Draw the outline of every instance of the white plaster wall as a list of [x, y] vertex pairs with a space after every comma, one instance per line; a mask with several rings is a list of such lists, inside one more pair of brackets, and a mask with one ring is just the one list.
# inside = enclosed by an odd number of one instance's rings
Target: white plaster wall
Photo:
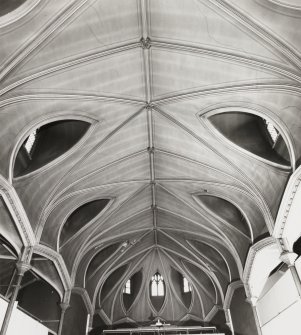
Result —
[[[20, 310], [16, 308], [16, 304], [12, 314], [10, 323], [6, 335], [15, 335], [19, 334], [26, 335], [48, 335], [48, 329], [40, 323], [30, 317]], [[2, 324], [8, 303], [0, 297], [0, 326]]]
[[[280, 335], [286, 334], [290, 331], [296, 330], [300, 328], [301, 305], [301, 301], [292, 276], [290, 270], [288, 270], [280, 277], [278, 272], [268, 279], [275, 284], [264, 291], [257, 304], [257, 310], [259, 315], [259, 319], [263, 335]], [[278, 278], [275, 283], [275, 277]]]

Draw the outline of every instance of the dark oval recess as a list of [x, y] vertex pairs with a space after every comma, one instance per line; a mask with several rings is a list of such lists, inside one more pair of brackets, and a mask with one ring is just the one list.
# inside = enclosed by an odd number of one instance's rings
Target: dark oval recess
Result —
[[170, 274], [173, 285], [175, 289], [178, 293], [178, 297], [179, 296], [186, 307], [189, 308], [191, 304], [191, 301], [192, 297], [191, 292], [184, 292], [183, 281], [183, 275], [179, 272], [173, 268], [171, 268], [171, 272]]
[[301, 254], [301, 237], [299, 237], [295, 242], [293, 246], [293, 252], [297, 254], [299, 257]]
[[120, 244], [119, 243], [115, 243], [115, 244], [110, 245], [101, 250], [100, 252], [96, 254], [90, 263], [87, 270], [86, 277], [88, 281], [90, 277], [95, 270], [107, 259], [117, 250]]
[[106, 280], [101, 290], [101, 293], [100, 298], [102, 302], [110, 292], [114, 286], [120, 279], [124, 274], [128, 267], [127, 263], [114, 271]]
[[1, 0], [0, 3], [0, 17], [5, 15], [13, 11], [27, 1], [25, 0]]
[[290, 158], [288, 149], [283, 138], [277, 129], [274, 127], [275, 131], [278, 133], [277, 140], [274, 142], [267, 126], [267, 121], [261, 117], [250, 113], [248, 113], [233, 111], [234, 112], [221, 113], [213, 115], [209, 118], [210, 122], [214, 125], [214, 127], [228, 139], [237, 145], [248, 151], [265, 159], [283, 165], [290, 165]]
[[97, 200], [91, 201], [81, 206], [74, 211], [67, 219], [61, 231], [60, 236], [60, 248], [76, 233], [83, 227], [99, 214], [107, 205], [111, 199], [99, 199]]
[[128, 310], [130, 308], [138, 294], [141, 286], [142, 280], [142, 275], [141, 271], [138, 271], [130, 278], [131, 282], [131, 294], [123, 294], [123, 302], [126, 310]]
[[223, 219], [246, 235], [251, 238], [248, 224], [244, 216], [238, 208], [230, 202], [226, 200], [219, 197], [208, 195], [200, 195], [199, 198], [202, 203], [211, 211], [219, 216]]
[[38, 169], [62, 155], [75, 145], [85, 134], [90, 126], [90, 123], [84, 121], [74, 120], [63, 120], [61, 121], [51, 122], [37, 129], [35, 129], [36, 133], [34, 142], [30, 151], [26, 147], [29, 136], [22, 144], [16, 157], [14, 168], [14, 177], [17, 177], [25, 175]]

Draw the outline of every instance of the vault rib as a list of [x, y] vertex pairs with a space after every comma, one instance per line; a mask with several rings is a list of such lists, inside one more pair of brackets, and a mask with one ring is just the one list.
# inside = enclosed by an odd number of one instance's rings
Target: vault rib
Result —
[[130, 43], [123, 45], [110, 49], [104, 50], [94, 53], [78, 57], [74, 57], [74, 58], [66, 62], [60, 64], [52, 65], [43, 70], [34, 73], [18, 80], [0, 90], [0, 96], [4, 95], [9, 92], [22, 85], [31, 81], [45, 76], [51, 74], [77, 66], [83, 64], [90, 62], [96, 59], [98, 59], [118, 53], [129, 50], [135, 49], [141, 45], [137, 42], [133, 43]]
[[0, 101], [0, 108], [4, 108], [8, 106], [22, 102], [35, 101], [55, 100], [60, 101], [60, 100], [67, 101], [91, 101], [100, 102], [121, 103], [134, 106], [145, 106], [145, 101], [136, 99], [125, 98], [121, 96], [113, 95], [103, 95], [82, 93], [79, 92], [75, 93], [65, 92], [62, 90], [59, 92], [52, 92], [50, 91], [41, 93], [39, 92], [32, 93], [28, 91], [19, 92], [17, 96], [11, 97]]
[[209, 0], [213, 7], [218, 7], [222, 11], [228, 16], [233, 18], [238, 22], [248, 29], [258, 40], [262, 40], [266, 43], [273, 48], [274, 52], [279, 54], [290, 62], [295, 68], [300, 69], [301, 65], [300, 58], [293, 49], [289, 47], [289, 45], [278, 38], [273, 34], [269, 32], [262, 26], [248, 17], [240, 10], [235, 9], [231, 4], [224, 0]]
[[183, 93], [181, 92], [167, 96], [153, 99], [153, 103], [157, 105], [162, 105], [179, 101], [186, 100], [190, 100], [198, 98], [205, 96], [215, 96], [222, 95], [226, 93], [235, 93], [249, 91], [259, 92], [265, 90], [277, 92], [292, 93], [301, 96], [301, 91], [300, 86], [282, 82], [279, 81], [278, 83], [265, 82], [257, 83], [235, 85], [225, 85], [218, 87], [211, 87], [203, 89], [190, 90]]
[[186, 52], [190, 54], [204, 55], [212, 57], [224, 59], [251, 66], [273, 72], [284, 76], [299, 83], [301, 82], [300, 72], [294, 71], [290, 68], [288, 66], [284, 66], [280, 64], [265, 61], [249, 56], [245, 56], [241, 54], [232, 52], [227, 52], [215, 49], [207, 48], [196, 46], [186, 45], [182, 43], [174, 42], [167, 42], [163, 40], [152, 39], [152, 46], [162, 49], [170, 50], [174, 50]]
[[6, 77], [23, 61], [29, 56], [51, 36], [57, 32], [59, 28], [62, 28], [66, 22], [86, 4], [90, 0], [82, 0], [80, 1], [72, 2], [68, 7], [63, 8], [61, 12], [54, 16], [54, 19], [47, 25], [46, 25], [39, 30], [36, 35], [32, 37], [29, 41], [21, 50], [14, 54], [4, 63], [0, 72], [0, 82]]

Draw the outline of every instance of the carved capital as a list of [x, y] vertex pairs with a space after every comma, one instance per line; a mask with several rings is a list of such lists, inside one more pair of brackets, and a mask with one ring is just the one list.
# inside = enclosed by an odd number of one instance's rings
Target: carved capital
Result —
[[63, 303], [60, 303], [60, 307], [62, 312], [64, 312], [71, 306], [67, 303], [65, 302], [61, 302]]
[[31, 268], [30, 264], [29, 264], [25, 262], [17, 262], [16, 265], [17, 270], [17, 274], [20, 276], [23, 276], [25, 273], [26, 272], [31, 269]]
[[280, 257], [281, 261], [288, 265], [288, 267], [290, 267], [294, 266], [296, 260], [298, 256], [298, 255], [293, 252], [290, 252], [286, 251], [284, 252], [280, 255]]

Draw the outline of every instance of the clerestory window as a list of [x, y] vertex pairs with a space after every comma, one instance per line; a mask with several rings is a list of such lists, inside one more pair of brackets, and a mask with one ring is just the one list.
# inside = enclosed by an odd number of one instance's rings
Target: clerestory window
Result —
[[127, 281], [124, 288], [123, 289], [123, 293], [127, 294], [131, 294], [131, 281], [130, 279], [128, 280]]
[[265, 119], [263, 119], [265, 123], [266, 127], [267, 130], [274, 145], [276, 143], [279, 133], [278, 131], [271, 122]]
[[26, 141], [24, 145], [24, 147], [26, 150], [28, 154], [30, 159], [32, 159], [32, 153], [34, 146], [34, 145], [36, 141], [37, 133], [38, 129], [36, 129], [30, 134]]
[[191, 286], [186, 277], [183, 276], [183, 292], [186, 293], [191, 292], [192, 290]]
[[155, 297], [156, 296], [164, 296], [165, 294], [164, 284], [164, 280], [160, 273], [157, 272], [156, 274], [152, 276], [151, 283], [151, 296]]

